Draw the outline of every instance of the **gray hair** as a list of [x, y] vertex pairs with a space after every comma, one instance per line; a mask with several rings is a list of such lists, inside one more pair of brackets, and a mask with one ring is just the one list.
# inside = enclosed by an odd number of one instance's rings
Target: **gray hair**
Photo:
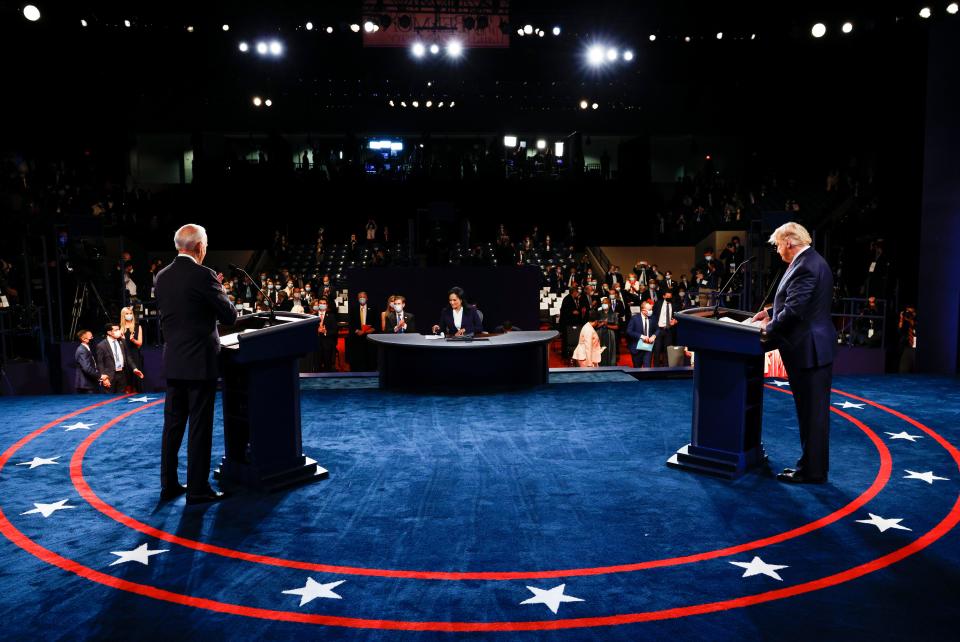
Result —
[[174, 242], [175, 246], [178, 251], [195, 252], [198, 244], [207, 245], [207, 235], [204, 227], [194, 224], [186, 224], [177, 230], [174, 237]]
[[808, 231], [801, 224], [794, 222], [787, 222], [776, 229], [770, 236], [768, 240], [770, 244], [775, 245], [782, 241], [791, 241], [794, 245], [805, 246], [812, 244], [812, 238]]

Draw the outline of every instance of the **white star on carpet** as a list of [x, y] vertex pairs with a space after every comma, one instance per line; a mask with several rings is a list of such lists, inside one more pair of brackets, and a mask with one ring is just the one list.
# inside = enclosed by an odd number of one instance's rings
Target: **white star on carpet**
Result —
[[127, 551], [114, 551], [110, 554], [118, 556], [118, 559], [112, 562], [109, 566], [135, 561], [145, 565], [149, 565], [149, 557], [163, 553], [168, 552], [168, 549], [149, 549], [146, 542], [135, 549]]
[[933, 475], [932, 470], [924, 473], [920, 473], [909, 470], [904, 470], [909, 474], [904, 477], [904, 479], [918, 479], [926, 482], [932, 485], [934, 480], [947, 480], [950, 479]]
[[528, 586], [526, 588], [534, 593], [534, 597], [530, 598], [521, 602], [522, 605], [531, 604], [544, 604], [555, 614], [557, 614], [560, 603], [567, 602], [583, 602], [583, 599], [564, 594], [565, 584], [561, 584], [548, 590], [544, 590], [536, 587]]
[[771, 382], [771, 383], [779, 388], [779, 387], [788, 386], [790, 385], [789, 382], [783, 381], [775, 380]]
[[301, 588], [282, 591], [281, 593], [301, 596], [300, 607], [318, 598], [341, 599], [343, 598], [332, 590], [346, 581], [344, 580], [323, 584], [318, 583], [310, 577], [308, 577], [305, 586]]
[[76, 506], [72, 506], [66, 505], [68, 498], [57, 502], [48, 504], [44, 503], [34, 503], [35, 508], [20, 514], [23, 515], [39, 513], [45, 518], [49, 517], [50, 515], [59, 510], [76, 508]]
[[17, 466], [22, 466], [29, 465], [31, 470], [37, 467], [45, 465], [49, 465], [58, 464], [59, 462], [55, 461], [61, 456], [55, 456], [51, 458], [43, 458], [35, 456], [32, 461], [18, 463]]
[[875, 526], [882, 532], [893, 529], [912, 531], [910, 528], [900, 525], [902, 518], [884, 518], [868, 512], [870, 519], [866, 520], [856, 520], [857, 522]]
[[783, 581], [779, 574], [775, 571], [790, 567], [786, 565], [777, 565], [765, 563], [760, 557], [755, 556], [751, 562], [730, 562], [730, 564], [744, 568], [746, 572], [741, 576], [744, 578], [756, 575], [765, 575], [770, 577], [779, 581]]
[[863, 403], [853, 403], [845, 401], [841, 403], [835, 403], [833, 404], [845, 409], [854, 408], [859, 409], [863, 409], [865, 404]]
[[891, 440], [900, 439], [909, 441], [914, 442], [918, 439], [924, 438], [920, 435], [913, 435], [903, 431], [899, 433], [894, 433], [888, 432], [884, 433], [889, 435]]
[[71, 425], [65, 425], [66, 431], [81, 430], [89, 430], [92, 425], [97, 425], [93, 423], [88, 423], [78, 422]]
[[136, 403], [134, 402], [144, 403], [156, 399], [155, 397], [141, 396], [143, 397], [132, 397], [128, 399], [128, 403]]

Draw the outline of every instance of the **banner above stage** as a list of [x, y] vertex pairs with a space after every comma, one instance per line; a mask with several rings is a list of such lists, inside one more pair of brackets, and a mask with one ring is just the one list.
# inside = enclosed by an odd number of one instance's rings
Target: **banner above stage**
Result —
[[394, 2], [385, 2], [381, 0], [363, 0], [363, 22], [370, 21], [379, 27], [373, 31], [364, 30], [363, 43], [365, 47], [408, 47], [417, 42], [442, 44], [455, 37], [464, 48], [509, 48], [508, 0], [398, 0]]

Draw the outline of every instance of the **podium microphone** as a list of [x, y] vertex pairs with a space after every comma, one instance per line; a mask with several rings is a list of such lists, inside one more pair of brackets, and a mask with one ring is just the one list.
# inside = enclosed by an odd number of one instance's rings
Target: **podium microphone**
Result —
[[270, 310], [270, 315], [268, 320], [264, 327], [269, 327], [275, 324], [276, 319], [275, 318], [274, 304], [266, 294], [262, 290], [255, 280], [243, 269], [231, 263], [227, 266], [232, 270], [239, 272], [249, 280], [261, 295], [268, 306]]
[[717, 293], [717, 300], [714, 309], [713, 318], [719, 318], [719, 308], [722, 295], [732, 283], [734, 279], [743, 267], [755, 259], [757, 255], [753, 255], [738, 265], [735, 271], [721, 289]]

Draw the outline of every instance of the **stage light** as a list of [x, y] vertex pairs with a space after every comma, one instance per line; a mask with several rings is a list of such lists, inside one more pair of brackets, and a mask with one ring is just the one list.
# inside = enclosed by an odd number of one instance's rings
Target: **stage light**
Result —
[[425, 104], [426, 109], [427, 108], [431, 108], [433, 105], [432, 101], [431, 100], [427, 100]]
[[848, 34], [852, 32], [853, 30], [853, 24], [850, 22], [845, 22], [842, 26], [842, 31], [844, 34]]
[[81, 25], [82, 27], [86, 27], [88, 26], [88, 22], [84, 19], [81, 19]]
[[542, 150], [546, 148], [546, 140], [540, 139], [539, 138], [536, 142], [536, 147], [538, 150]]
[[245, 53], [249, 51], [249, 47], [248, 43], [244, 42], [240, 42], [239, 45], [239, 49], [240, 51]]
[[533, 29], [532, 25], [528, 24], [523, 27], [524, 34], [528, 35], [532, 34], [533, 30]]
[[449, 105], [449, 108], [453, 108], [455, 106], [455, 102], [453, 101], [451, 101]]
[[395, 107], [395, 104], [393, 100], [389, 100], [388, 104], [389, 104], [390, 107]]
[[812, 27], [811, 32], [812, 36], [816, 38], [820, 38], [824, 36], [826, 32], [826, 26], [822, 23], [817, 23]]
[[684, 39], [685, 42], [687, 43], [691, 42], [691, 38], [690, 36], [686, 36]]
[[421, 58], [426, 54], [426, 49], [423, 44], [418, 42], [413, 44], [411, 48], [411, 52], [415, 58]]
[[756, 38], [756, 34], [751, 34], [750, 38], [751, 40], [755, 40]]
[[432, 81], [428, 81], [426, 84], [427, 87], [432, 87]]
[[453, 40], [448, 43], [446, 48], [447, 52], [447, 55], [453, 58], [458, 58], [462, 54], [463, 50], [462, 44], [458, 40]]
[[542, 30], [538, 30], [537, 35], [542, 38], [543, 37], [545, 36], [545, 32], [541, 29]]
[[364, 26], [364, 31], [368, 33], [372, 33], [375, 29], [375, 24], [371, 21], [366, 21], [363, 26]]
[[39, 9], [34, 5], [26, 5], [22, 11], [23, 15], [28, 21], [35, 22], [40, 19], [41, 15]]
[[589, 105], [588, 101], [584, 99], [579, 102], [580, 109], [584, 110], [588, 109]]
[[257, 96], [254, 96], [252, 100], [254, 106], [258, 107], [261, 106], [262, 102], [261, 98]]
[[613, 48], [607, 48], [605, 56], [607, 61], [614, 62], [618, 57], [618, 53], [617, 49]]
[[258, 54], [262, 55], [266, 55], [269, 50], [267, 43], [261, 41], [256, 44], [256, 50]]
[[283, 48], [282, 44], [278, 41], [274, 40], [269, 43], [269, 50], [272, 55], [276, 56], [280, 56], [283, 52]]
[[522, 37], [523, 35], [524, 37], [524, 31], [522, 27], [519, 27], [517, 31], [518, 35]]
[[960, 5], [955, 2], [949, 4], [946, 8], [947, 13], [952, 15], [956, 15], [960, 9]]
[[406, 108], [407, 106], [406, 102], [402, 100], [400, 104], [402, 108]]
[[189, 24], [186, 28], [187, 32], [192, 33], [194, 32], [194, 26], [190, 25]]
[[334, 32], [334, 28], [331, 26], [327, 26], [326, 28], [326, 32], [327, 34], [331, 34]]
[[360, 25], [357, 23], [352, 23], [349, 28], [352, 32], [357, 33], [360, 31]]
[[230, 29], [230, 28], [229, 24], [224, 24], [222, 25], [222, 29], [224, 32], [228, 32]]
[[649, 37], [649, 41], [653, 42], [656, 41], [657, 37], [655, 34], [650, 34]]
[[305, 25], [306, 30], [311, 31], [312, 31], [314, 26], [312, 22], [307, 22]]
[[932, 13], [931, 9], [928, 7], [923, 7], [920, 11], [919, 13], [920, 17], [926, 19], [931, 17]]
[[712, 157], [710, 157], [712, 156], [708, 154], [705, 156], [705, 160], [710, 161]]
[[435, 43], [430, 46], [429, 50], [431, 54], [435, 55], [439, 53], [440, 49], [439, 45]]
[[561, 33], [561, 27], [557, 26], [554, 26], [552, 30], [553, 35], [558, 37]]
[[444, 105], [444, 101], [440, 101], [437, 105], [438, 108], [442, 108]]
[[555, 154], [558, 158], [563, 156], [564, 144], [563, 142], [556, 142], [555, 145]]
[[718, 32], [716, 35], [717, 40], [722, 40], [723, 38], [723, 32]]
[[623, 59], [628, 62], [633, 60], [634, 58], [634, 53], [630, 50], [624, 51], [623, 58]]
[[604, 48], [598, 45], [594, 45], [589, 48], [587, 54], [587, 58], [589, 63], [594, 66], [598, 66], [602, 64], [604, 59]]
[[412, 103], [411, 103], [414, 108], [419, 108], [419, 102], [417, 101], [412, 101]]
[[504, 136], [504, 146], [510, 148], [515, 148], [517, 144], [517, 136]]
[[124, 26], [128, 28], [130, 28], [132, 25], [131, 21], [129, 20], [124, 20]]
[[271, 99], [266, 99], [264, 102], [264, 103], [267, 107], [271, 107], [273, 103]]
[[599, 108], [599, 104], [595, 102], [593, 103], [592, 103], [591, 107], [593, 110], [597, 110]]

